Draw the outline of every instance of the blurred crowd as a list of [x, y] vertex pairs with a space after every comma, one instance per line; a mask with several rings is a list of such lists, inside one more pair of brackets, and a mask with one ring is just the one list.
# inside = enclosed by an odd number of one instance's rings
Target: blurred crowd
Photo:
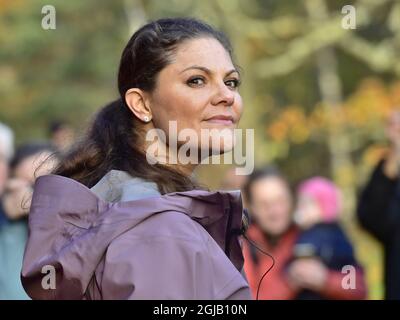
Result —
[[74, 132], [69, 125], [61, 121], [56, 121], [49, 126], [49, 139], [45, 141], [32, 141], [22, 144], [15, 149], [14, 136], [13, 130], [4, 124], [0, 123], [0, 299], [28, 299], [20, 281], [20, 274], [23, 255], [28, 234], [28, 216], [33, 188], [35, 181], [38, 177], [49, 173], [57, 162], [60, 154], [69, 148], [74, 138]]
[[[245, 261], [244, 274], [249, 283], [254, 299], [365, 299], [368, 293], [363, 266], [358, 262], [351, 242], [341, 224], [340, 216], [343, 210], [343, 195], [334, 182], [325, 177], [310, 177], [295, 186], [275, 167], [268, 166], [263, 168], [257, 168], [250, 176], [236, 176], [233, 167], [228, 171], [223, 181], [222, 189], [241, 189], [244, 206], [249, 214], [251, 223], [242, 242]], [[70, 147], [74, 140], [75, 132], [66, 122], [58, 121], [49, 126], [47, 141], [33, 141], [20, 145], [14, 150], [14, 135], [12, 129], [0, 122], [0, 299], [28, 299], [20, 281], [20, 273], [25, 245], [28, 234], [28, 217], [31, 197], [35, 181], [38, 177], [49, 173], [59, 160], [60, 155]], [[384, 282], [386, 299], [400, 299], [400, 186], [399, 181], [400, 155], [400, 112], [394, 112], [389, 118], [386, 129], [386, 133], [390, 146], [389, 152], [379, 162], [359, 194], [356, 216], [360, 225], [380, 242], [384, 249]]]
[[[365, 278], [366, 270], [357, 260], [352, 243], [341, 225], [340, 216], [343, 210], [343, 195], [339, 187], [327, 178], [317, 176], [308, 178], [294, 186], [290, 185], [289, 180], [275, 167], [257, 168], [249, 177], [235, 175], [234, 168], [228, 171], [223, 183], [223, 189], [241, 189], [245, 206], [249, 213], [251, 222], [246, 234], [247, 241], [243, 241], [243, 250], [245, 261], [244, 270], [254, 298], [263, 299], [365, 299], [369, 296]], [[400, 112], [395, 111], [388, 118], [386, 126], [386, 134], [389, 145], [388, 150], [376, 166], [364, 186], [360, 188], [355, 216], [359, 225], [383, 246], [383, 259], [384, 299], [400, 300], [400, 184], [399, 180], [400, 160]]]

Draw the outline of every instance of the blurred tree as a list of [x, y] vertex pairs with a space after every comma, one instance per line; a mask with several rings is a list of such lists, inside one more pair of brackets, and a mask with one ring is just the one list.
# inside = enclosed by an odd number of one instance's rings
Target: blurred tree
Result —
[[44, 30], [41, 26], [41, 9], [48, 1], [3, 1], [0, 5], [0, 119], [9, 123], [16, 130], [18, 141], [34, 137], [41, 137], [45, 134], [49, 120], [55, 118], [64, 118], [81, 127], [92, 112], [116, 96], [116, 72], [120, 53], [127, 38], [126, 17], [120, 4], [108, 1], [63, 1], [57, 0], [50, 3], [56, 8], [56, 30]]

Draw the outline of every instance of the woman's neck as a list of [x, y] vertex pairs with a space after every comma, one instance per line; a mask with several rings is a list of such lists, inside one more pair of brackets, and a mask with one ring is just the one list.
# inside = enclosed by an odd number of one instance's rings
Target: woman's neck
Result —
[[197, 159], [187, 159], [185, 156], [185, 159], [180, 159], [178, 150], [171, 149], [162, 141], [158, 137], [157, 141], [145, 141], [144, 153], [146, 156], [147, 161], [151, 164], [159, 163], [186, 176], [193, 176], [194, 172], [198, 165]]

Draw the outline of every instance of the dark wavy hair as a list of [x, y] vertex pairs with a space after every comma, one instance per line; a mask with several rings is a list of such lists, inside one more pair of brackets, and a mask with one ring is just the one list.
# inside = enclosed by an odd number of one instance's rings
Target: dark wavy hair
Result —
[[159, 164], [151, 165], [147, 162], [145, 153], [141, 152], [139, 146], [141, 123], [129, 109], [125, 102], [125, 92], [131, 88], [139, 88], [147, 92], [152, 92], [156, 85], [157, 76], [161, 70], [170, 64], [174, 53], [179, 45], [188, 40], [204, 37], [211, 37], [219, 41], [233, 59], [232, 47], [227, 37], [221, 32], [216, 30], [208, 24], [193, 18], [166, 18], [147, 23], [133, 34], [123, 51], [119, 67], [118, 78], [118, 86], [120, 98], [108, 104], [99, 111], [85, 134], [62, 158], [59, 164], [52, 173], [74, 179], [88, 187], [92, 187], [110, 170], [114, 169], [127, 171], [131, 175], [157, 183], [159, 191], [163, 194], [170, 192], [185, 191], [195, 189], [207, 189], [192, 178], [164, 165]]

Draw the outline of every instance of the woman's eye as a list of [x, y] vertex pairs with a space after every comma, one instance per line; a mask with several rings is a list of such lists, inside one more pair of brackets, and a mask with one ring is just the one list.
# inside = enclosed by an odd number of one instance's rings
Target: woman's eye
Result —
[[230, 87], [232, 88], [236, 88], [239, 87], [240, 83], [240, 80], [236, 79], [233, 79], [226, 81], [225, 84]]
[[203, 78], [197, 77], [196, 78], [192, 78], [187, 81], [187, 84], [191, 86], [198, 86], [203, 85], [205, 81], [204, 80]]

